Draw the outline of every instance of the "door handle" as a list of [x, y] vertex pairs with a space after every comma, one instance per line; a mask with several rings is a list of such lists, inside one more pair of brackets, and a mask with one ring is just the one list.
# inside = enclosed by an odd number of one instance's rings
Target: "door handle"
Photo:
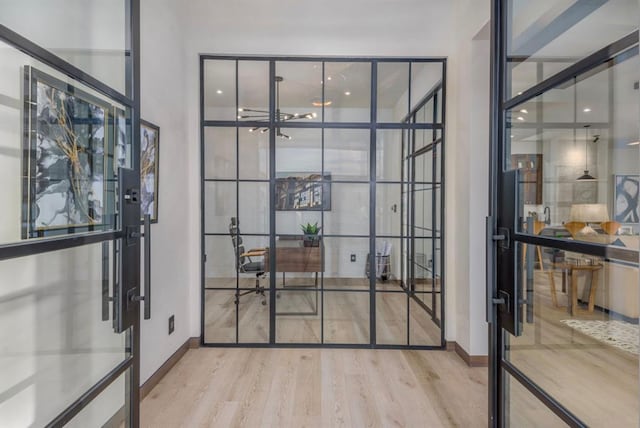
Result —
[[133, 297], [133, 300], [138, 301], [144, 301], [144, 319], [149, 320], [151, 317], [151, 242], [150, 214], [146, 214], [144, 217], [144, 232], [142, 236], [144, 240], [144, 296], [137, 295]]

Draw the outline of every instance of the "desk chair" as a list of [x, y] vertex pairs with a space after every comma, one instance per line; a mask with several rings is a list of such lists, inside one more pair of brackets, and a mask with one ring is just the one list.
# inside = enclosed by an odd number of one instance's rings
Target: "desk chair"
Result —
[[[246, 252], [239, 228], [239, 222], [236, 217], [232, 217], [229, 227], [229, 231], [233, 244], [236, 262], [236, 269], [239, 274], [249, 273], [254, 274], [256, 278], [255, 289], [243, 291], [237, 290], [235, 296], [235, 305], [239, 304], [239, 298], [248, 294], [255, 293], [262, 296], [262, 305], [266, 305], [265, 288], [260, 285], [260, 278], [265, 276], [264, 261], [265, 249], [252, 249]], [[263, 259], [258, 261], [253, 261], [252, 257]]]

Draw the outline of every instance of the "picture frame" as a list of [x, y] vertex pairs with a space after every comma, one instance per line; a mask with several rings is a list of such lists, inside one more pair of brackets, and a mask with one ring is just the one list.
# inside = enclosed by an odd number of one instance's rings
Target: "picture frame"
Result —
[[31, 66], [24, 66], [24, 122], [22, 172], [22, 239], [39, 238], [66, 234], [109, 230], [115, 226], [115, 208], [113, 138], [113, 117], [111, 104], [72, 85], [47, 74]]
[[331, 211], [331, 173], [289, 172], [291, 173], [276, 173], [275, 198], [275, 211]]
[[141, 181], [140, 185], [141, 191], [141, 212], [142, 220], [148, 213], [151, 217], [151, 223], [158, 223], [159, 157], [160, 127], [150, 122], [140, 119], [140, 167]]
[[614, 184], [613, 215], [613, 219], [619, 223], [634, 224], [640, 223], [640, 217], [638, 207], [638, 199], [640, 191], [640, 175], [614, 175]]

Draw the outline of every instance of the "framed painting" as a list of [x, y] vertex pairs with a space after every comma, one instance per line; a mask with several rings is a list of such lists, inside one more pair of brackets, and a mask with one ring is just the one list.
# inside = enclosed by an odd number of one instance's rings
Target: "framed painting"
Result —
[[112, 115], [112, 106], [101, 99], [29, 66], [24, 66], [24, 123], [22, 233], [23, 238], [42, 237], [73, 233], [108, 230], [114, 227], [114, 206], [113, 193], [108, 191], [109, 184], [114, 182]]
[[151, 215], [151, 222], [157, 223], [158, 219], [158, 196], [159, 174], [159, 146], [160, 132], [159, 127], [147, 121], [141, 120], [140, 141], [140, 160], [141, 182], [141, 215]]
[[326, 173], [323, 175], [319, 173], [278, 173], [276, 177], [275, 193], [276, 205], [275, 209], [281, 211], [327, 211], [331, 210], [331, 174]]
[[640, 181], [640, 175], [614, 175], [614, 181], [615, 185], [614, 192], [614, 200], [613, 204], [614, 220], [620, 223], [640, 223], [640, 218], [638, 208], [638, 201]]

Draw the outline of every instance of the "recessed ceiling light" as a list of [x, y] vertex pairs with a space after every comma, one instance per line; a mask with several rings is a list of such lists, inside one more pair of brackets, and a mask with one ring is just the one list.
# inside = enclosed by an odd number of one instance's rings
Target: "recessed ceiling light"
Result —
[[332, 101], [330, 100], [328, 100], [323, 103], [320, 101], [314, 101], [313, 100], [312, 105], [316, 107], [328, 106], [332, 104]]
[[333, 79], [331, 78], [333, 77], [329, 76], [328, 75], [327, 80], [331, 81]]
[[514, 138], [514, 135], [509, 136], [512, 138]]
[[587, 107], [583, 109], [583, 112], [587, 113], [591, 112], [591, 108]]
[[635, 142], [631, 142], [626, 145], [631, 146], [640, 145], [640, 141], [633, 141]]
[[517, 120], [524, 121], [525, 120], [524, 117], [520, 116], [519, 117], [518, 115]]
[[526, 109], [522, 109], [521, 108], [520, 113], [527, 114], [528, 114], [528, 111]]
[[239, 113], [240, 112], [243, 112], [245, 110], [242, 108], [238, 108]]
[[343, 93], [347, 96], [351, 95], [351, 92], [350, 91], [346, 91]]
[[215, 93], [219, 94], [223, 94], [223, 91], [219, 89], [215, 91], [217, 92]]

